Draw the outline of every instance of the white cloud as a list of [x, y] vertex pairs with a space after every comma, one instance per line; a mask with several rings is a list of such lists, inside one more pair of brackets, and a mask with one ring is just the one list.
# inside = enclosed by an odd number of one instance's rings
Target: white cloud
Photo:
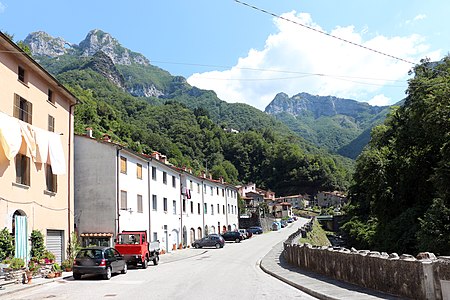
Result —
[[0, 13], [3, 13], [6, 9], [7, 6], [0, 2]]
[[427, 16], [424, 14], [420, 14], [416, 16], [415, 16], [413, 20], [416, 21], [425, 19]]
[[391, 99], [387, 97], [383, 94], [380, 94], [375, 96], [367, 102], [373, 106], [385, 106], [391, 104]]
[[[216, 71], [194, 74], [187, 79], [189, 83], [200, 88], [214, 90], [222, 100], [230, 102], [244, 102], [263, 110], [278, 92], [284, 92], [291, 96], [303, 92], [320, 95], [330, 95], [363, 101], [367, 101], [382, 93], [383, 86], [391, 86], [390, 91], [395, 89], [398, 96], [391, 102], [396, 102], [404, 97], [407, 74], [412, 65], [344, 42], [280, 19], [275, 18], [274, 22], [279, 31], [268, 36], [263, 49], [250, 49], [245, 57], [239, 58], [235, 66], [226, 71]], [[430, 56], [429, 49], [420, 35], [389, 37], [378, 35], [368, 40], [363, 39], [366, 28], [361, 32], [356, 32], [354, 26], [338, 27], [328, 33], [358, 44], [415, 62], [426, 56]], [[321, 31], [325, 31], [314, 22], [309, 14], [290, 12], [282, 16]], [[439, 57], [439, 52], [432, 54]], [[377, 98], [380, 102], [384, 98]]]

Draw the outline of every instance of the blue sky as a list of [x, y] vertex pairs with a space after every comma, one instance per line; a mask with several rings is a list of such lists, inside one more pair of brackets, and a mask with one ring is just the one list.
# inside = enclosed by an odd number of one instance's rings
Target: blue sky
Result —
[[[214, 90], [222, 100], [230, 102], [244, 102], [263, 110], [278, 92], [284, 92], [291, 96], [303, 92], [320, 95], [330, 95], [364, 101], [377, 105], [392, 104], [402, 99], [405, 95], [410, 64], [368, 51], [298, 25], [248, 7], [231, 0], [151, 1], [100, 1], [0, 0], [0, 30], [14, 35], [15, 40], [25, 39], [29, 32], [44, 31], [55, 37], [61, 37], [71, 43], [80, 43], [91, 29], [100, 29], [109, 33], [125, 47], [145, 55], [151, 62], [174, 75], [181, 75], [187, 78], [189, 83], [200, 88]], [[450, 10], [450, 1], [388, 0], [337, 0], [241, 0], [247, 3], [298, 23], [382, 52], [416, 63], [422, 58], [440, 59], [449, 52], [450, 20], [446, 15]]]

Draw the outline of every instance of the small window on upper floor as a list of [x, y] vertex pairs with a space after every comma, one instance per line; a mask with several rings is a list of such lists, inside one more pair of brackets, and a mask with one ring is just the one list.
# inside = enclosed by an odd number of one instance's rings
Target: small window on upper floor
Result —
[[32, 103], [23, 98], [16, 94], [15, 93], [14, 102], [14, 108], [13, 115], [14, 117], [19, 119], [30, 124], [32, 124]]
[[125, 157], [121, 156], [120, 159], [120, 172], [126, 174], [127, 174], [127, 159]]
[[142, 165], [137, 163], [136, 165], [137, 169], [136, 175], [138, 179], [142, 179]]
[[18, 66], [18, 80], [22, 82], [23, 83], [25, 83], [25, 69], [20, 66]]
[[152, 179], [155, 180], [157, 179], [156, 174], [156, 167], [152, 167]]
[[15, 158], [16, 170], [16, 183], [21, 184], [28, 186], [30, 186], [30, 158], [26, 156], [21, 154], [17, 154]]
[[55, 104], [55, 102], [53, 92], [51, 89], [48, 89], [48, 97], [47, 99], [50, 103]]
[[52, 192], [56, 193], [57, 191], [57, 175], [55, 175], [53, 174], [51, 165], [47, 164], [46, 165], [46, 190]]
[[176, 188], [176, 177], [174, 176], [172, 176], [172, 187]]
[[163, 183], [166, 184], [167, 184], [167, 174], [164, 170], [163, 175]]
[[48, 116], [48, 131], [53, 132], [55, 131], [55, 118], [53, 116], [49, 115]]

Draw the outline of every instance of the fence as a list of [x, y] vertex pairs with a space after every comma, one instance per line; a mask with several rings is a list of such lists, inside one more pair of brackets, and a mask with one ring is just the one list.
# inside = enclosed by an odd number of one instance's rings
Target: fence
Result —
[[426, 252], [419, 254], [418, 259], [410, 255], [405, 254], [400, 256], [394, 253], [390, 254], [365, 250], [347, 249], [339, 247], [320, 247], [297, 243], [299, 236], [304, 235], [312, 228], [312, 220], [285, 240], [283, 254], [286, 260], [291, 264], [310, 271], [367, 288], [403, 297], [415, 299], [423, 299], [450, 300], [450, 257], [442, 257], [436, 258], [434, 254]]

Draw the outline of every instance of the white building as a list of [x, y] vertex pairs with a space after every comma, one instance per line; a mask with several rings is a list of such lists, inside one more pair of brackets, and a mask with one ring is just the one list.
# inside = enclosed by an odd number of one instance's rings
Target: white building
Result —
[[211, 233], [218, 233], [238, 229], [238, 216], [237, 189], [221, 180], [215, 180], [205, 176], [197, 177], [186, 170], [180, 169], [170, 164], [165, 156], [155, 151], [151, 156], [136, 153], [122, 146], [106, 140], [96, 140], [87, 136], [75, 136], [75, 224], [84, 244], [113, 244], [116, 235], [123, 230], [147, 230], [150, 241], [160, 240], [161, 249], [168, 252], [191, 245], [194, 240]]

